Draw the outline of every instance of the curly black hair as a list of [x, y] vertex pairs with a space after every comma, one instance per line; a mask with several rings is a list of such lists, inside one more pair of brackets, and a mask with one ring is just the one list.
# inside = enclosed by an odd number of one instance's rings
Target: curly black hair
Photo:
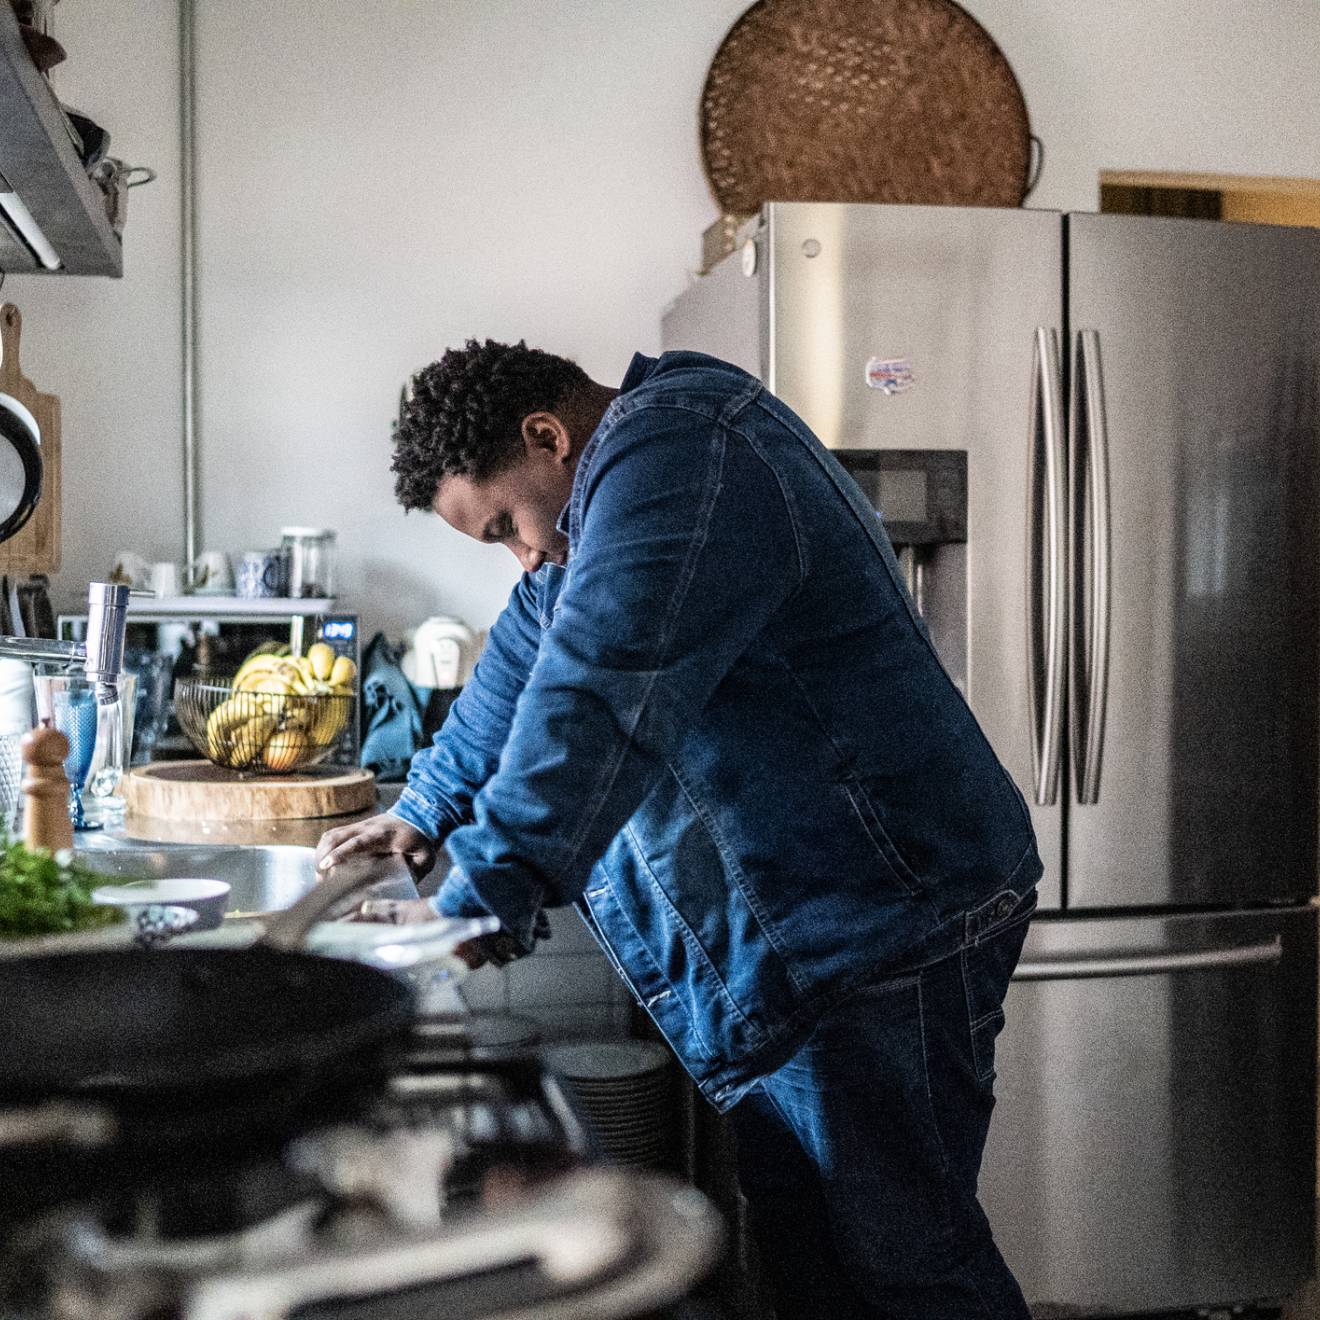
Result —
[[575, 391], [591, 381], [573, 361], [526, 345], [469, 339], [462, 349], [448, 349], [439, 360], [414, 373], [394, 429], [393, 471], [396, 497], [406, 510], [430, 509], [442, 478], [460, 474], [481, 482], [511, 465], [522, 451], [521, 420], [532, 412], [553, 410]]

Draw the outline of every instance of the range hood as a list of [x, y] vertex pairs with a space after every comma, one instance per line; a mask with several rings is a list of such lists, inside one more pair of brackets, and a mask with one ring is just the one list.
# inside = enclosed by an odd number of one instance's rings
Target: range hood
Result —
[[111, 226], [100, 190], [89, 180], [71, 140], [69, 127], [50, 87], [30, 59], [10, 3], [0, 0], [0, 272], [121, 276], [123, 245]]

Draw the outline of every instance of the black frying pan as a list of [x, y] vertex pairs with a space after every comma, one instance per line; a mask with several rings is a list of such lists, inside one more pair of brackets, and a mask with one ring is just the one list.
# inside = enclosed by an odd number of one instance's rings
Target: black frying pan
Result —
[[24, 406], [8, 395], [0, 393], [0, 542], [6, 541], [18, 533], [31, 517], [42, 492], [43, 467], [40, 450], [40, 433], [34, 418]]
[[257, 946], [249, 949], [174, 950], [163, 953], [121, 950], [25, 957], [0, 963], [0, 1102], [43, 1096], [105, 1095], [132, 1100], [162, 1094], [197, 1097], [222, 1093], [235, 1085], [320, 1074], [337, 1062], [397, 1031], [411, 1013], [411, 991], [382, 972], [360, 964]]
[[182, 1168], [219, 1168], [278, 1146], [309, 1126], [350, 1111], [386, 1071], [414, 1010], [410, 988], [375, 968], [280, 947], [299, 940], [311, 921], [360, 883], [342, 866], [267, 930], [267, 943], [244, 949], [105, 950], [27, 955], [0, 962], [0, 1225], [47, 1205], [96, 1192], [110, 1183], [125, 1191]]

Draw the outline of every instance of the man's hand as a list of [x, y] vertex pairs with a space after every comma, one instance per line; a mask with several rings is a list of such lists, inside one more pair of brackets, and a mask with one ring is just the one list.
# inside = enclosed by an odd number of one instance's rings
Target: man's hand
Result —
[[[436, 913], [426, 899], [370, 899], [361, 903], [352, 915], [351, 920], [405, 925], [437, 920]], [[524, 955], [525, 951], [511, 936], [501, 930], [488, 935], [480, 936], [456, 946], [453, 953], [473, 971], [488, 962], [499, 968]]]
[[502, 968], [512, 961], [524, 956], [525, 952], [511, 936], [501, 930], [488, 935], [481, 936], [458, 945], [453, 953], [471, 969], [475, 970], [488, 963], [498, 968]]
[[323, 870], [354, 857], [390, 855], [403, 856], [415, 879], [420, 879], [433, 869], [437, 858], [437, 845], [420, 831], [400, 818], [387, 814], [383, 814], [329, 830], [322, 836], [316, 851], [317, 868]]

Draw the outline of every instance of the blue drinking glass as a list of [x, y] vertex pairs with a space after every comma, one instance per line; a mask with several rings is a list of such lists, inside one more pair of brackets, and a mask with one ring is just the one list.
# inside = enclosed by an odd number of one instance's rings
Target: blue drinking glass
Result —
[[37, 712], [39, 720], [63, 733], [69, 744], [69, 751], [64, 761], [64, 769], [70, 784], [69, 810], [74, 829], [85, 830], [100, 827], [87, 819], [82, 795], [93, 762], [97, 736], [98, 715], [95, 685], [78, 675], [51, 675], [37, 674], [35, 678]]
[[99, 824], [89, 822], [85, 813], [82, 794], [92, 763], [96, 743], [97, 723], [97, 706], [95, 689], [71, 687], [55, 695], [54, 704], [55, 727], [69, 740], [70, 752], [63, 765], [70, 784], [70, 814], [75, 831], [100, 828]]

